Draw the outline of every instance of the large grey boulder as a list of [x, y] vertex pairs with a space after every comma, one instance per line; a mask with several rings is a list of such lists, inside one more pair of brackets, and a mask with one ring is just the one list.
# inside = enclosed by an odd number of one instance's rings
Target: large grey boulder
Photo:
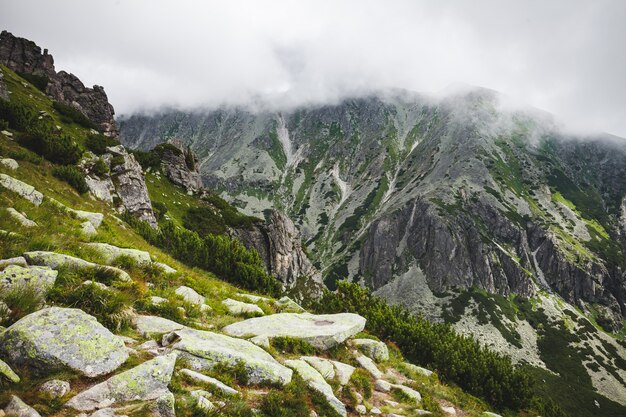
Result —
[[82, 411], [90, 411], [96, 409], [131, 401], [145, 401], [154, 400], [168, 394], [168, 388], [173, 372], [177, 354], [171, 353], [167, 355], [157, 357], [122, 373], [116, 375], [103, 382], [92, 387], [78, 394], [67, 402], [65, 406]]
[[113, 196], [115, 193], [115, 188], [113, 183], [110, 178], [101, 179], [89, 175], [85, 177], [86, 183], [90, 193], [96, 198], [100, 200], [104, 201], [110, 204], [113, 203]]
[[156, 316], [138, 315], [133, 318], [133, 325], [140, 334], [145, 337], [149, 337], [150, 335], [168, 333], [177, 330], [183, 329], [185, 326], [183, 325], [168, 319]]
[[13, 208], [12, 209], [11, 207], [6, 209], [10, 216], [21, 225], [28, 228], [33, 227], [37, 227], [38, 225], [37, 223], [29, 219], [28, 218], [25, 214], [19, 212]]
[[9, 265], [18, 265], [24, 267], [28, 265], [24, 257], [18, 256], [20, 257], [16, 257], [4, 259], [0, 260], [0, 268], [3, 268]]
[[167, 345], [174, 350], [181, 352], [195, 370], [211, 369], [218, 364], [233, 366], [243, 363], [248, 373], [249, 383], [254, 384], [265, 383], [285, 385], [291, 381], [292, 371], [279, 363], [268, 353], [263, 349], [248, 341], [210, 332], [191, 329], [181, 329], [173, 332], [163, 337], [163, 345]]
[[41, 417], [41, 415], [34, 409], [22, 401], [18, 396], [12, 395], [10, 400], [8, 404], [4, 409], [4, 411], [8, 417]]
[[222, 303], [228, 310], [229, 314], [234, 315], [244, 315], [248, 314], [261, 315], [265, 314], [261, 308], [255, 304], [246, 303], [228, 298], [224, 300], [223, 299]]
[[43, 201], [43, 194], [38, 191], [32, 186], [5, 174], [0, 174], [0, 185], [16, 193], [27, 200], [34, 204], [34, 205], [39, 206]]
[[176, 417], [175, 408], [175, 398], [171, 391], [157, 398], [151, 405], [150, 408], [151, 413], [150, 417]]
[[381, 379], [383, 376], [383, 374], [378, 368], [371, 358], [361, 355], [355, 358], [358, 364], [372, 375], [376, 379]]
[[104, 263], [110, 264], [116, 260], [119, 256], [125, 256], [130, 258], [140, 265], [149, 265], [152, 263], [150, 255], [148, 252], [135, 249], [122, 248], [105, 243], [87, 243], [86, 246], [95, 250], [98, 254], [102, 256]]
[[266, 336], [270, 338], [285, 336], [304, 340], [316, 348], [322, 350], [330, 349], [363, 330], [366, 322], [365, 318], [356, 314], [348, 313], [321, 315], [315, 315], [307, 313], [281, 313], [263, 317], [253, 318], [226, 326], [223, 330], [226, 334], [239, 337], [248, 336]]
[[123, 342], [104, 327], [93, 317], [78, 309], [50, 307], [25, 316], [0, 334], [0, 355], [13, 365], [25, 366], [39, 374], [65, 370], [70, 370], [88, 377], [94, 377], [106, 374], [116, 369], [127, 360], [128, 354]]
[[332, 408], [341, 416], [345, 417], [348, 415], [344, 404], [335, 396], [331, 386], [327, 383], [322, 375], [305, 361], [301, 360], [285, 360], [285, 365], [295, 370], [310, 388], [321, 394]]
[[33, 251], [22, 254], [30, 265], [35, 265], [46, 266], [55, 269], [63, 267], [74, 268], [98, 268], [110, 271], [116, 275], [118, 280], [123, 281], [130, 281], [131, 279], [128, 273], [118, 268], [105, 265], [100, 265], [72, 256], [53, 252], [43, 251]]
[[181, 369], [180, 374], [185, 376], [191, 380], [198, 384], [207, 386], [211, 386], [220, 391], [224, 394], [229, 395], [237, 395], [238, 391], [218, 380], [195, 371], [188, 369]]
[[389, 360], [389, 354], [388, 349], [385, 343], [383, 342], [370, 339], [354, 339], [350, 342], [360, 350], [366, 355], [377, 362], [381, 362]]
[[12, 382], [16, 383], [20, 382], [20, 377], [9, 367], [10, 366], [0, 359], [0, 376], [1, 376], [7, 379]]
[[204, 297], [191, 288], [186, 286], [180, 286], [175, 290], [175, 294], [180, 296], [187, 302], [194, 305], [203, 305], [205, 302], [205, 297]]
[[70, 392], [71, 387], [69, 382], [55, 379], [47, 381], [41, 385], [38, 391], [44, 397], [48, 399], [53, 399], [60, 398], [64, 396]]
[[8, 158], [0, 158], [0, 165], [1, 165], [11, 170], [16, 170], [19, 168], [19, 164], [14, 159]]
[[59, 272], [48, 267], [36, 266], [30, 266], [24, 267], [17, 265], [9, 265], [0, 272], [0, 290], [8, 292], [14, 290], [22, 288], [29, 288], [34, 290], [40, 295], [46, 295], [50, 289], [54, 286], [58, 273]]
[[161, 156], [161, 167], [168, 179], [175, 184], [185, 188], [190, 193], [198, 193], [203, 187], [202, 178], [198, 170], [198, 162], [195, 156], [189, 147], [185, 146], [183, 142], [177, 139], [168, 142], [173, 146], [163, 148]]

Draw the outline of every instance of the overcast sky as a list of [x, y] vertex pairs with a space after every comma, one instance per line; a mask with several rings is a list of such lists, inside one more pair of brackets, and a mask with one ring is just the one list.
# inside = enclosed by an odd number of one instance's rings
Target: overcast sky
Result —
[[626, 1], [580, 0], [509, 0], [456, 1], [346, 0], [251, 1], [63, 0], [0, 0], [0, 28], [34, 41], [54, 54], [57, 70], [64, 69], [77, 75], [88, 85], [103, 84], [118, 115], [167, 106], [190, 108], [225, 103], [240, 104], [256, 97], [288, 104], [324, 102], [373, 89], [395, 87], [424, 92], [436, 92], [455, 82], [490, 87], [520, 101], [549, 111], [573, 127], [611, 132], [626, 137]]

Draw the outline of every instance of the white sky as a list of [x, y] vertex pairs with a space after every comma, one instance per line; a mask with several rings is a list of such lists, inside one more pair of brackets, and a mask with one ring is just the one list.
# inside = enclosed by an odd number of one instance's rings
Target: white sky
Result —
[[88, 85], [103, 84], [118, 115], [170, 106], [185, 108], [223, 104], [241, 104], [261, 98], [282, 106], [327, 102], [381, 88], [394, 87], [433, 93], [457, 82], [493, 88], [521, 102], [550, 111], [574, 129], [600, 130], [626, 137], [626, 0], [476, 0], [472, 1], [334, 0], [215, 1], [103, 0], [0, 0], [0, 28], [34, 41], [54, 55], [57, 70], [71, 71]]

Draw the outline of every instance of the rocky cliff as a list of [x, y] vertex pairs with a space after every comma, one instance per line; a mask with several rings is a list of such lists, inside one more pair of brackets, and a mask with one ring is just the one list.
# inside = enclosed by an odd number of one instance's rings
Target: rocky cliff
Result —
[[16, 37], [5, 30], [0, 33], [0, 63], [19, 73], [28, 74], [42, 77], [47, 81], [45, 92], [55, 100], [74, 107], [94, 122], [100, 132], [110, 136], [118, 136], [118, 131], [114, 116], [114, 110], [108, 99], [103, 87], [95, 85], [91, 88], [85, 87], [83, 83], [74, 75], [64, 71], [56, 72], [53, 57], [49, 54], [47, 49], [43, 50], [32, 41], [22, 38]]
[[168, 179], [175, 184], [184, 188], [191, 193], [197, 193], [203, 189], [202, 179], [198, 170], [198, 162], [194, 154], [189, 147], [186, 147], [182, 141], [174, 139], [167, 143], [173, 146], [167, 147], [163, 147], [160, 153], [161, 161], [161, 167]]

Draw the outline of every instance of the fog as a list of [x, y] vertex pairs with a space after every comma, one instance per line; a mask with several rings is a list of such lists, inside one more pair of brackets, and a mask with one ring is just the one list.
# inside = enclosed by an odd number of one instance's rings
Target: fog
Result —
[[453, 1], [348, 0], [250, 1], [174, 1], [136, 0], [114, 1], [94, 0], [18, 1], [0, 0], [0, 28], [34, 41], [54, 54], [56, 67], [74, 73], [88, 85], [103, 84], [118, 115], [169, 107], [185, 109], [264, 102], [279, 107], [326, 103], [380, 89], [399, 88], [435, 94], [458, 82], [492, 88], [515, 100], [553, 113], [573, 129], [600, 130], [626, 137], [626, 5], [625, 1], [517, 1], [509, 0]]

